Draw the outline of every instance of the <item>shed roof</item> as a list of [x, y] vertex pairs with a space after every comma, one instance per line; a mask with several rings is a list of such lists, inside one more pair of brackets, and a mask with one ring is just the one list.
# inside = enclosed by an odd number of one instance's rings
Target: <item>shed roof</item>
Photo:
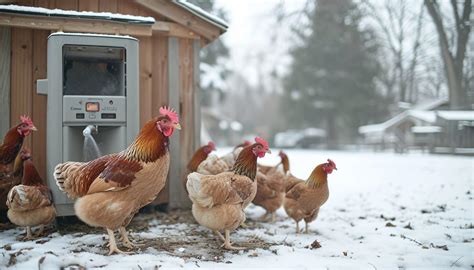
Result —
[[447, 120], [458, 121], [474, 121], [474, 110], [470, 110], [468, 111], [437, 111], [437, 116], [439, 116], [439, 117]]

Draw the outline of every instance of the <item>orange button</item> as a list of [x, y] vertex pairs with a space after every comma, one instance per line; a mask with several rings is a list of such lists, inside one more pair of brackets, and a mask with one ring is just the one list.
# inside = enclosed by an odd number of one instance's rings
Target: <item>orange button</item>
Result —
[[89, 112], [98, 112], [100, 109], [100, 104], [97, 102], [87, 102], [86, 105], [86, 111]]

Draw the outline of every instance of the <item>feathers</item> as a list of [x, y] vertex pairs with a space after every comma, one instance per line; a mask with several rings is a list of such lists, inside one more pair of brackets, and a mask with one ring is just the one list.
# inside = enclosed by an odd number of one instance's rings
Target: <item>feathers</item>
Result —
[[200, 163], [196, 170], [199, 173], [207, 175], [215, 175], [229, 170], [230, 169], [228, 165], [221, 159], [215, 155], [209, 155], [205, 160]]
[[34, 186], [21, 185], [17, 185], [12, 188], [8, 194], [7, 199], [7, 205], [9, 209], [17, 211], [25, 211], [38, 209], [42, 207], [51, 206], [52, 202], [48, 194], [49, 190], [45, 187], [41, 188]]

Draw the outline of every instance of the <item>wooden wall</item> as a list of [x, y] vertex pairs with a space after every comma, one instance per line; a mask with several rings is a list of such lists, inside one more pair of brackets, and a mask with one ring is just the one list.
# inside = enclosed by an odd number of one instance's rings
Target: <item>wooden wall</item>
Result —
[[0, 134], [5, 134], [10, 128], [10, 67], [10, 63], [11, 29], [8, 27], [0, 27], [0, 92]]
[[[197, 147], [195, 130], [195, 112], [197, 84], [196, 62], [199, 54], [199, 39], [172, 38], [154, 32], [153, 37], [139, 37], [139, 44], [140, 108], [140, 121], [141, 125], [158, 114], [159, 107], [170, 104], [170, 94], [177, 94], [177, 99], [173, 105], [179, 112], [183, 128], [179, 133], [177, 145], [171, 145], [176, 148], [174, 157], [172, 161], [174, 173], [170, 173], [170, 180], [155, 203], [169, 202], [170, 196], [170, 182], [179, 193], [184, 192], [181, 182], [185, 175], [185, 168], [189, 158]], [[11, 84], [10, 93], [11, 97], [10, 120], [12, 124], [17, 123], [20, 115], [26, 114], [31, 116], [38, 130], [26, 140], [26, 146], [31, 149], [35, 163], [41, 176], [46, 178], [46, 96], [36, 95], [36, 80], [46, 78], [47, 40], [50, 31], [19, 28], [11, 28]], [[145, 16], [151, 16], [158, 20], [166, 21], [166, 19], [142, 7], [130, 0], [21, 0], [18, 5], [36, 6], [69, 10], [114, 12]], [[174, 207], [188, 206], [189, 202], [186, 195], [178, 194]], [[169, 53], [170, 49], [176, 50], [176, 57], [170, 60]], [[176, 40], [176, 48], [170, 48], [170, 39]], [[172, 65], [178, 67], [172, 72], [177, 74], [170, 74]]]

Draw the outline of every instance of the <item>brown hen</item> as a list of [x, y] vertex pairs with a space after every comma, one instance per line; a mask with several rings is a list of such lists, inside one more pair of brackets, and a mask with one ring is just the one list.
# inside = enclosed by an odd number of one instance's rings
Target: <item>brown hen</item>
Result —
[[308, 224], [316, 219], [320, 208], [328, 199], [329, 195], [329, 190], [327, 180], [327, 176], [332, 173], [333, 170], [337, 170], [335, 163], [328, 158], [328, 162], [317, 166], [306, 181], [302, 180], [290, 175], [287, 180], [286, 191], [286, 195], [283, 206], [286, 212], [296, 223], [296, 233], [300, 232], [299, 227], [299, 223], [303, 218], [305, 222], [305, 233], [308, 233]]

